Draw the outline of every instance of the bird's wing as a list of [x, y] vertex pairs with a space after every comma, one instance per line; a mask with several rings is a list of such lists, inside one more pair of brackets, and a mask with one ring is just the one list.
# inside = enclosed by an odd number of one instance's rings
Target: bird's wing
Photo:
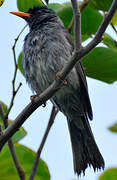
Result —
[[86, 76], [84, 71], [83, 66], [80, 60], [76, 65], [76, 69], [77, 73], [80, 78], [81, 92], [82, 99], [84, 106], [84, 107], [86, 110], [88, 114], [88, 116], [90, 119], [91, 121], [93, 118], [93, 116], [92, 109], [89, 96], [87, 83]]
[[[89, 96], [88, 91], [88, 89], [86, 77], [83, 66], [81, 60], [79, 60], [75, 66], [77, 73], [78, 77], [80, 77], [80, 78], [81, 94], [84, 107], [87, 113], [89, 118], [90, 118], [92, 121], [93, 117], [92, 109]], [[71, 44], [72, 48], [72, 53], [74, 49], [74, 45], [70, 35], [66, 30], [66, 37], [69, 43]]]

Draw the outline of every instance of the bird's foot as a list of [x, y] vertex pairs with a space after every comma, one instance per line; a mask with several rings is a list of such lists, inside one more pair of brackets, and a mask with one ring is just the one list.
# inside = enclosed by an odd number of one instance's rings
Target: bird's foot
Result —
[[[31, 96], [30, 95], [30, 100], [33, 102], [35, 98], [39, 97], [41, 95], [39, 93]], [[46, 102], [44, 102], [42, 106], [42, 107], [46, 107]]]
[[59, 72], [54, 76], [62, 82], [62, 85], [67, 85], [67, 81], [66, 80], [62, 80], [61, 77], [61, 73]]

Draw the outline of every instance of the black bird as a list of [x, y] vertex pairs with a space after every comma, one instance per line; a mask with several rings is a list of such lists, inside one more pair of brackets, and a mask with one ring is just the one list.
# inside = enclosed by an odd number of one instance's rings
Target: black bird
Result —
[[[29, 9], [27, 13], [21, 12], [13, 12], [11, 13], [23, 18], [29, 25], [30, 31], [25, 38], [23, 50], [23, 66], [25, 74], [26, 79], [30, 86], [32, 90], [36, 92], [37, 94], [43, 92], [54, 80], [56, 75], [70, 60], [74, 50], [74, 45], [70, 35], [64, 27], [63, 23], [54, 11], [45, 7], [36, 7]], [[52, 103], [57, 106], [60, 111], [66, 116], [68, 124], [71, 140], [73, 154], [74, 166], [74, 170], [79, 176], [82, 171], [84, 174], [87, 167], [92, 165], [94, 171], [100, 169], [104, 169], [104, 161], [102, 156], [97, 146], [92, 132], [90, 126], [88, 119], [93, 119], [92, 110], [88, 93], [86, 78], [81, 61], [79, 61], [75, 67], [71, 71], [67, 77], [66, 82], [62, 88], [55, 93], [51, 99]]]

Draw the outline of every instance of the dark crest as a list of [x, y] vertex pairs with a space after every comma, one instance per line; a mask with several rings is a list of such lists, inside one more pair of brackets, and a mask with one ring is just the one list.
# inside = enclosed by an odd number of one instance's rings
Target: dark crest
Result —
[[28, 11], [28, 13], [33, 14], [31, 15], [36, 15], [42, 13], [43, 12], [44, 13], [48, 13], [53, 12], [54, 14], [54, 11], [50, 9], [46, 6], [35, 6], [34, 8], [30, 8]]

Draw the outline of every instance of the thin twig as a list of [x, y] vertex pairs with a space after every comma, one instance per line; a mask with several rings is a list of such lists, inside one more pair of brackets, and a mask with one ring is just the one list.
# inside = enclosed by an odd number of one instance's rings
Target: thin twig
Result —
[[[82, 14], [83, 11], [88, 5], [90, 1], [90, 0], [85, 1], [85, 0], [81, 3], [80, 7], [80, 11]], [[69, 34], [70, 32], [71, 34], [74, 24], [74, 17], [73, 17], [68, 27]]]
[[115, 27], [111, 21], [111, 26], [117, 35], [117, 31]]
[[39, 161], [40, 157], [42, 151], [47, 138], [50, 130], [54, 122], [54, 120], [58, 112], [58, 109], [54, 106], [53, 106], [50, 117], [46, 130], [41, 143], [39, 148], [37, 152], [34, 164], [31, 174], [29, 180], [33, 180], [36, 173]]
[[0, 137], [3, 133], [2, 128], [0, 124]]
[[80, 8], [80, 12], [82, 12], [85, 8], [86, 7], [87, 7], [90, 1], [91, 0], [86, 0], [88, 1], [84, 0], [81, 4]]
[[[11, 154], [16, 168], [20, 178], [20, 180], [25, 180], [25, 172], [20, 163], [17, 157], [16, 151], [15, 150], [14, 145], [11, 138], [8, 140], [8, 144], [9, 148]], [[4, 127], [5, 128], [9, 127], [8, 126], [8, 119], [6, 119], [3, 111], [2, 105], [0, 103], [0, 115], [3, 121]]]
[[[18, 87], [17, 88], [16, 90], [15, 88], [15, 84], [17, 73], [18, 67], [16, 59], [16, 55], [15, 50], [16, 44], [21, 34], [24, 30], [26, 26], [21, 30], [21, 31], [15, 40], [13, 47], [12, 46], [14, 61], [15, 69], [13, 78], [12, 83], [12, 96], [9, 108], [8, 109], [6, 114], [4, 114], [2, 107], [1, 105], [0, 108], [0, 112], [3, 122], [5, 129], [8, 127], [8, 116], [13, 106], [15, 97], [16, 97], [16, 95], [20, 88], [22, 84], [20, 83]], [[21, 180], [25, 180], [25, 172], [20, 163], [17, 156], [13, 142], [11, 138], [8, 140], [8, 144], [9, 148], [11, 154], [16, 168], [19, 176]]]
[[108, 12], [108, 14], [107, 12], [103, 20], [103, 21], [100, 26], [95, 36], [92, 40], [88, 45], [84, 47], [84, 53], [87, 53], [93, 49], [97, 44], [101, 42], [102, 38], [103, 35], [107, 27], [111, 21], [113, 16], [114, 16], [115, 13], [117, 9], [117, 0], [113, 0], [113, 2]]
[[54, 81], [44, 92], [40, 94], [40, 96], [34, 99], [34, 101], [28, 104], [16, 118], [10, 126], [9, 124], [9, 126], [0, 137], [0, 151], [4, 145], [8, 140], [21, 126], [25, 121], [36, 109], [53, 96], [53, 95], [59, 88], [61, 84], [64, 84], [61, 81], [61, 79], [64, 80], [68, 74], [75, 65], [80, 59], [86, 55], [94, 48], [95, 48], [98, 43], [100, 43], [102, 36], [110, 22], [117, 9], [117, 0], [114, 0], [111, 7], [110, 8], [109, 12], [108, 12], [98, 30], [95, 36], [88, 45], [79, 49], [79, 51], [74, 53], [71, 58], [69, 62], [62, 70], [60, 74], [60, 79], [57, 78]]
[[79, 6], [77, 2], [77, 0], [71, 0], [73, 9], [74, 19], [74, 31], [75, 41], [74, 39], [75, 43], [75, 51], [78, 51], [81, 47], [81, 15]]
[[21, 82], [19, 85], [16, 91], [15, 88], [15, 84], [16, 78], [18, 67], [16, 57], [15, 49], [17, 42], [18, 41], [20, 36], [26, 27], [28, 25], [24, 26], [24, 27], [18, 35], [16, 39], [15, 40], [14, 44], [12, 48], [14, 60], [15, 71], [14, 72], [12, 83], [12, 96], [10, 104], [6, 115], [6, 118], [8, 118], [8, 116], [13, 106], [15, 97], [17, 93], [21, 86]]
[[[0, 116], [2, 120], [3, 118], [3, 111], [1, 103], [0, 105]], [[0, 125], [0, 137], [3, 133], [3, 132], [1, 124]]]
[[72, 31], [74, 24], [74, 18], [72, 16], [72, 19], [68, 27], [68, 31], [71, 35]]
[[[8, 116], [13, 106], [15, 97], [17, 93], [22, 85], [21, 81], [19, 84], [19, 85], [15, 91], [14, 90], [12, 96], [11, 100], [10, 105], [8, 109], [6, 114], [6, 118], [8, 118]], [[14, 82], [13, 85], [14, 87]]]
[[48, 6], [49, 1], [50, 0], [45, 0], [45, 1]]

